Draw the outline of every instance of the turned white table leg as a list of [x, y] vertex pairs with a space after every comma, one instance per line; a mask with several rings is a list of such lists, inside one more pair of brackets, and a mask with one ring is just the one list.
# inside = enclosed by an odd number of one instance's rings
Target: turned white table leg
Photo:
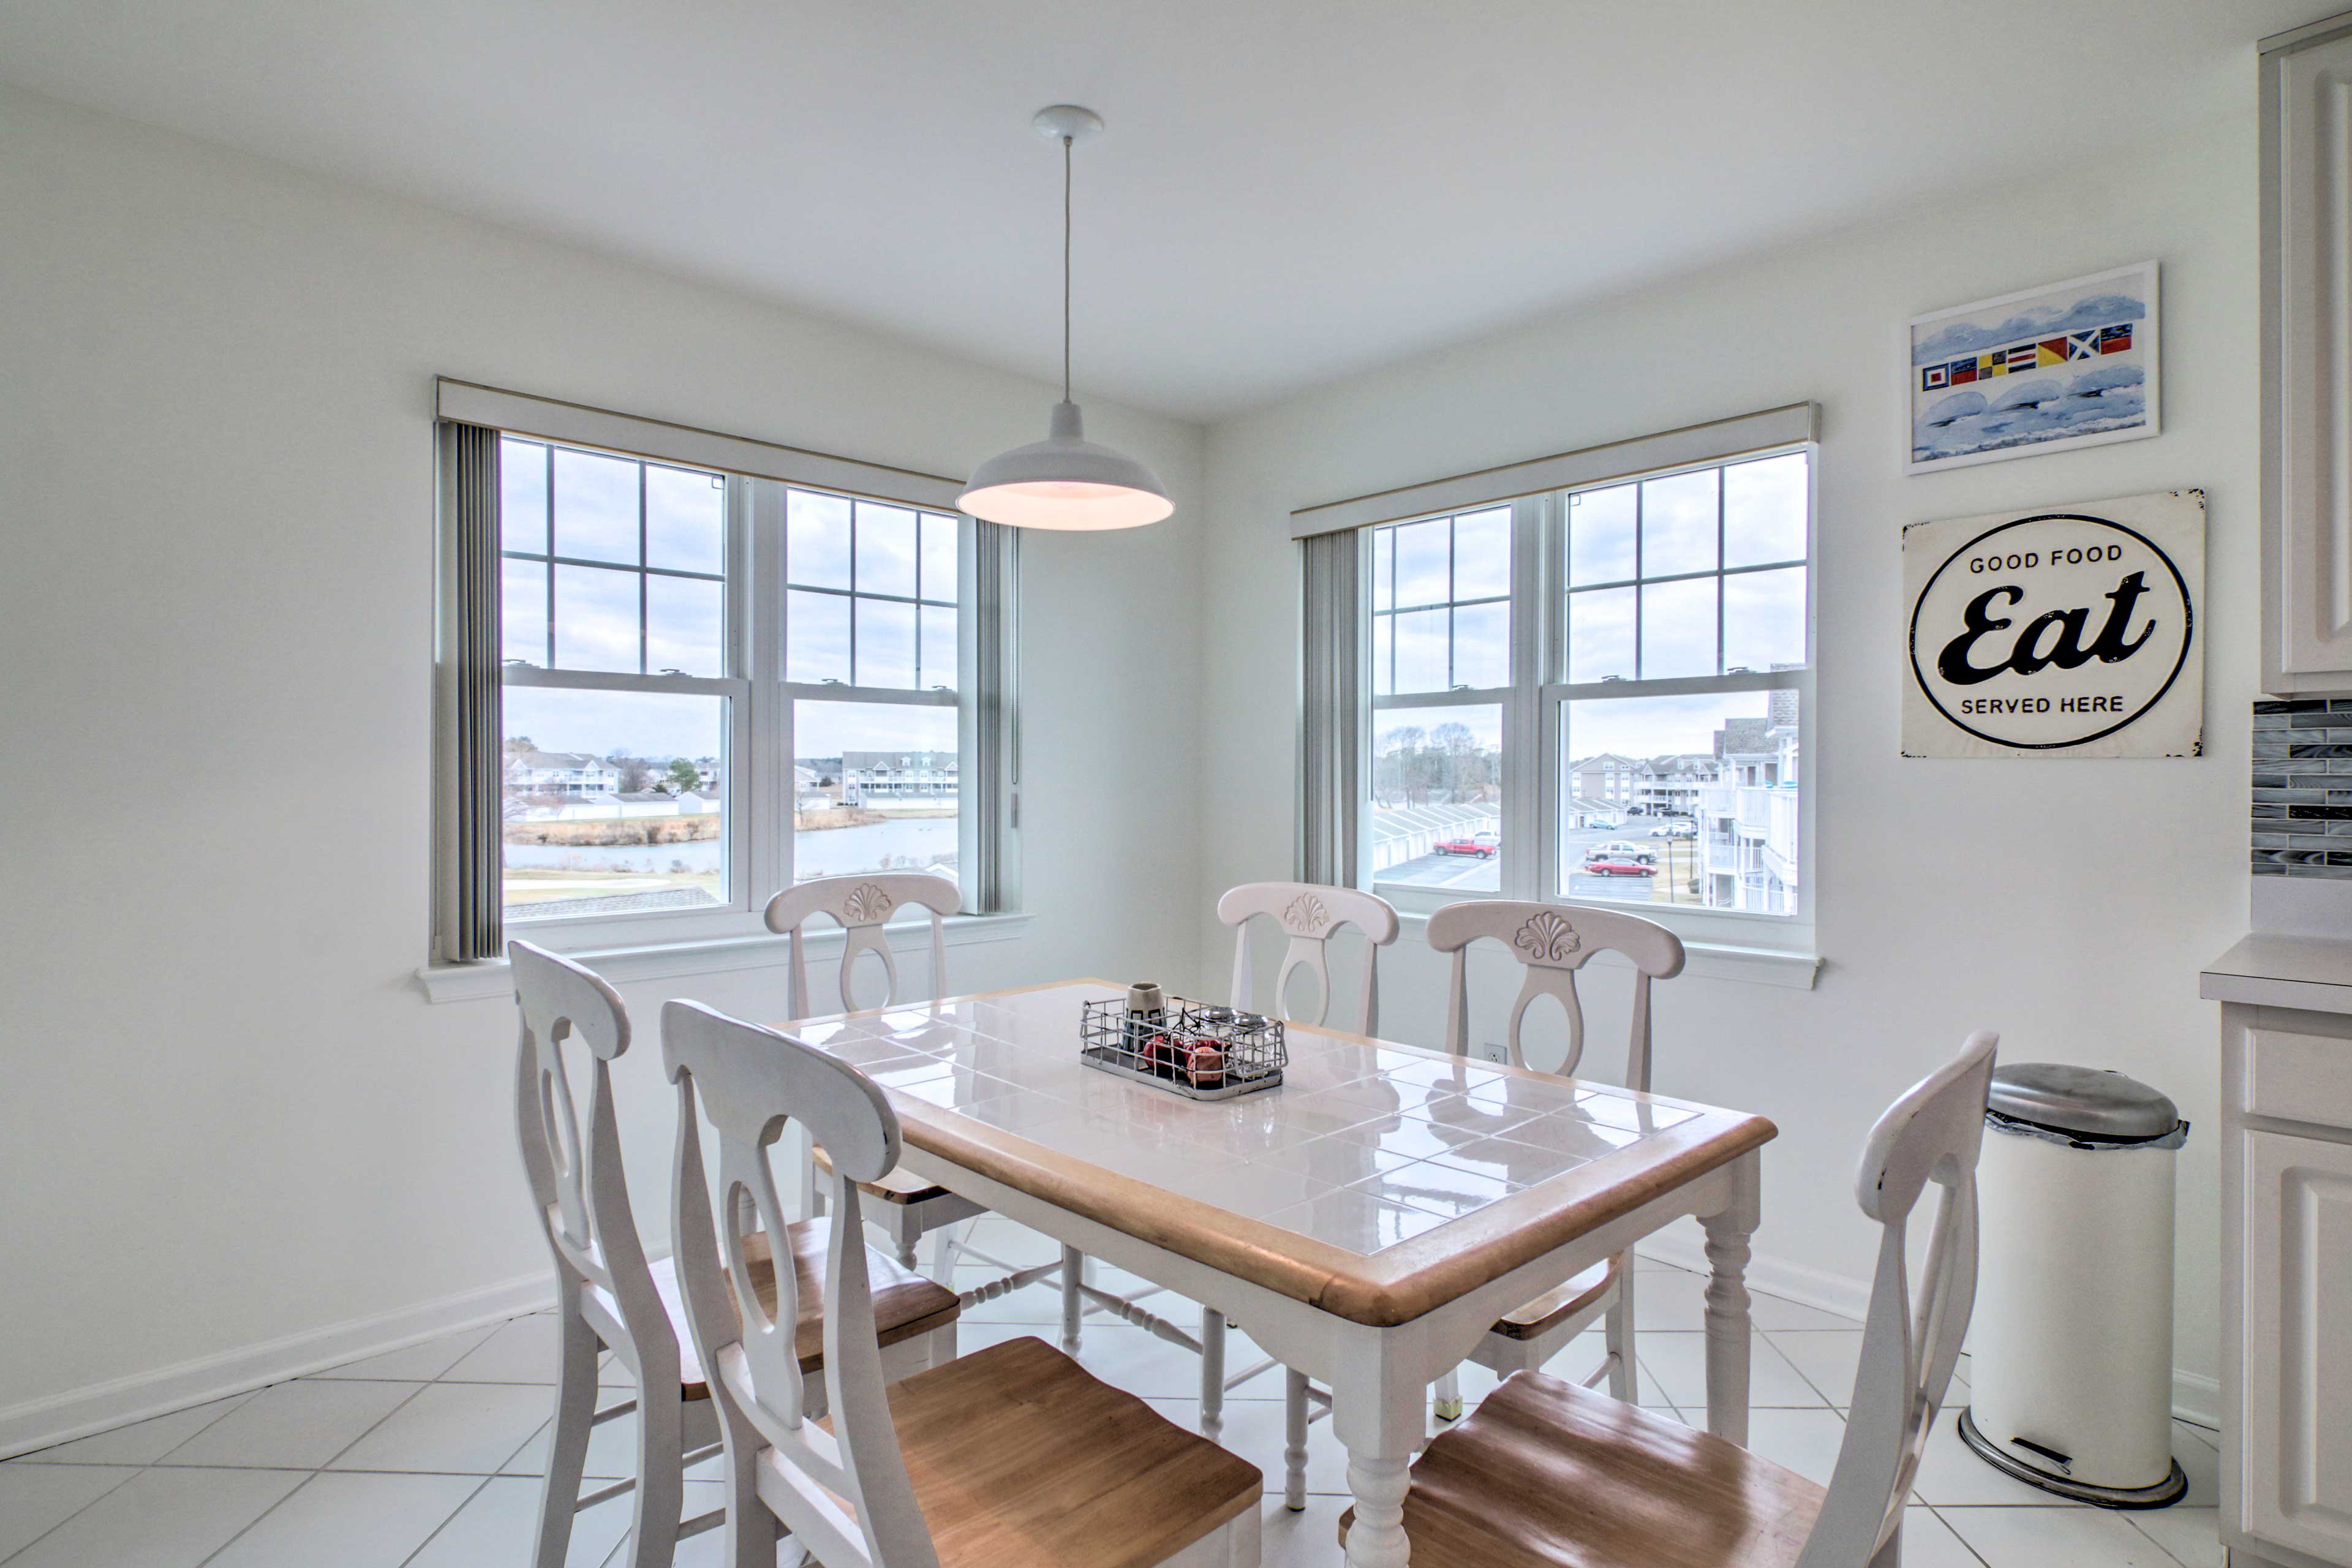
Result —
[[1225, 1385], [1226, 1321], [1222, 1311], [1213, 1307], [1203, 1307], [1202, 1315], [1199, 1414], [1199, 1429], [1202, 1436], [1214, 1443], [1220, 1438], [1223, 1426], [1223, 1407]]
[[1412, 1552], [1402, 1518], [1412, 1456], [1425, 1437], [1428, 1421], [1425, 1370], [1415, 1375], [1401, 1375], [1395, 1346], [1376, 1341], [1347, 1348], [1333, 1383], [1332, 1426], [1349, 1453], [1348, 1478], [1354, 1502], [1354, 1520], [1347, 1538], [1346, 1561], [1349, 1568], [1407, 1568]]
[[1306, 1373], [1285, 1368], [1285, 1506], [1290, 1511], [1303, 1511], [1307, 1505], [1306, 1469], [1308, 1455], [1307, 1442], [1310, 1420], [1309, 1379]]
[[1709, 1431], [1743, 1447], [1748, 1441], [1750, 1371], [1749, 1295], [1744, 1281], [1750, 1251], [1749, 1240], [1760, 1218], [1759, 1159], [1751, 1152], [1734, 1165], [1734, 1198], [1718, 1213], [1701, 1216], [1711, 1274], [1705, 1296], [1706, 1355]]
[[1062, 1308], [1062, 1319], [1060, 1344], [1065, 1352], [1075, 1355], [1080, 1347], [1085, 1300], [1077, 1288], [1085, 1274], [1085, 1258], [1077, 1249], [1065, 1244], [1060, 1281]]
[[1409, 1490], [1410, 1454], [1360, 1456], [1351, 1451], [1347, 1473], [1354, 1501], [1354, 1519], [1347, 1540], [1346, 1559], [1349, 1568], [1407, 1568], [1411, 1559], [1411, 1544], [1402, 1524], [1402, 1506]]

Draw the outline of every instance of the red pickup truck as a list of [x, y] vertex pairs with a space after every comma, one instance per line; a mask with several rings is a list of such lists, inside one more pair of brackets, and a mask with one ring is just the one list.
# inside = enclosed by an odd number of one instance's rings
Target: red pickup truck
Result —
[[1499, 852], [1499, 834], [1484, 830], [1440, 841], [1435, 846], [1435, 852], [1442, 855], [1464, 855], [1492, 858]]

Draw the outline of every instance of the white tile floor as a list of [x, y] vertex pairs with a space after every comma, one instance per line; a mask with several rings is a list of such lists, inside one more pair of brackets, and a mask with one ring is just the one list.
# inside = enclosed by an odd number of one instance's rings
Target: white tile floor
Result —
[[[553, 1320], [541, 1315], [459, 1334], [0, 1463], [0, 1563], [6, 1568], [524, 1568], [532, 1541], [554, 1363]], [[2210, 1568], [2218, 1563], [2213, 1434], [2176, 1422], [2175, 1449], [2191, 1480], [2185, 1502], [2158, 1512], [2114, 1513], [2064, 1503], [1996, 1474], [1959, 1445], [1946, 1415], [1924, 1462], [1904, 1536], [1906, 1568]], [[1859, 1346], [1859, 1327], [1830, 1313], [1758, 1293], [1750, 1443], [1769, 1457], [1824, 1482], [1833, 1462]], [[1324, 1423], [1311, 1428], [1308, 1510], [1293, 1515], [1280, 1506], [1282, 1419], [1279, 1379], [1269, 1373], [1229, 1401], [1223, 1441], [1267, 1475], [1266, 1568], [1337, 1565], [1336, 1521], [1345, 1503], [1344, 1456]], [[1697, 1422], [1705, 1410], [1699, 1278], [1646, 1262], [1637, 1296], [1642, 1399], [1654, 1409]], [[1188, 1427], [1196, 1416], [1197, 1360], [1136, 1328], [1089, 1325], [1080, 1360]], [[961, 1339], [966, 1350], [1029, 1332], [1051, 1340], [1059, 1322], [1057, 1294], [1035, 1286], [968, 1312]], [[572, 1568], [623, 1562], [630, 1503], [623, 1497], [581, 1516], [572, 1548]], [[977, 1242], [1000, 1258], [1044, 1259], [1056, 1251], [1045, 1239], [992, 1218]], [[625, 1419], [598, 1429], [591, 1475], [626, 1475], [631, 1438]], [[719, 1538], [709, 1533], [681, 1547], [678, 1568], [716, 1568]], [[1598, 1362], [1591, 1336], [1564, 1351], [1553, 1370], [1579, 1375]], [[722, 1501], [715, 1480], [689, 1484], [688, 1515]], [[1493, 1386], [1492, 1373], [1464, 1368], [1464, 1394], [1474, 1402]], [[1249, 1365], [1260, 1353], [1242, 1335], [1229, 1349], [1230, 1366]], [[1138, 1284], [1107, 1270], [1113, 1289]]]

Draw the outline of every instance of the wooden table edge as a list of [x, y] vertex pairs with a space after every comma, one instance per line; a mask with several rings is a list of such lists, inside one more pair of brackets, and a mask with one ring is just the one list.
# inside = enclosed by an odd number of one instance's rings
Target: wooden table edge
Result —
[[[1596, 1084], [1614, 1097], [1698, 1112], [1694, 1119], [1644, 1138], [1652, 1180], [1592, 1193], [1563, 1207], [1552, 1207], [1558, 1184], [1582, 1179], [1631, 1154], [1623, 1149], [1516, 1193], [1488, 1206], [1367, 1256], [1106, 1169], [897, 1090], [885, 1090], [899, 1114], [904, 1140], [916, 1148], [1094, 1222], [1360, 1324], [1385, 1329], [1405, 1323], [1760, 1147], [1778, 1136], [1776, 1124], [1760, 1116]], [[1124, 990], [1118, 983], [1084, 977], [793, 1021], [776, 1027], [788, 1036], [806, 1025], [1083, 986]], [[1315, 1026], [1288, 1026], [1363, 1046], [1453, 1062], [1467, 1060], [1444, 1052]], [[1532, 1069], [1480, 1062], [1481, 1070], [1557, 1085], [1580, 1081]], [[1461, 1226], [1490, 1233], [1465, 1248]], [[1663, 1146], [1673, 1150], [1662, 1164], [1654, 1157]]]

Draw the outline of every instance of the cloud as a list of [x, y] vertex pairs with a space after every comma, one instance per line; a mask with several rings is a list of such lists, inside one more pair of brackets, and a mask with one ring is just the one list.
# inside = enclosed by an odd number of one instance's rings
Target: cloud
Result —
[[1914, 346], [1914, 365], [1928, 364], [2023, 339], [2044, 337], [2145, 319], [2147, 303], [2128, 294], [2104, 293], [2086, 297], [2067, 307], [2034, 307], [2013, 311], [1992, 322], [1960, 321], [1943, 326]]
[[2137, 365], [2099, 363], [2062, 387], [2058, 379], [2042, 377], [2002, 387], [1992, 401], [1973, 388], [1937, 400], [1914, 424], [1914, 459], [1927, 460], [2135, 426], [2146, 420], [2145, 371]]
[[1988, 400], [1981, 392], [1970, 390], [1949, 395], [1932, 405], [1921, 417], [1919, 423], [1922, 427], [1948, 426], [1958, 420], [1983, 414], [1989, 406]]
[[2096, 395], [2117, 388], [2139, 386], [2145, 380], [2145, 372], [2140, 366], [2130, 364], [2100, 365], [2078, 377], [2069, 389], [2070, 394], [2076, 395]]
[[1995, 413], [2055, 402], [2066, 394], [2056, 379], [2046, 378], [2018, 382], [2012, 376], [2011, 384], [1998, 394], [1990, 405]]

